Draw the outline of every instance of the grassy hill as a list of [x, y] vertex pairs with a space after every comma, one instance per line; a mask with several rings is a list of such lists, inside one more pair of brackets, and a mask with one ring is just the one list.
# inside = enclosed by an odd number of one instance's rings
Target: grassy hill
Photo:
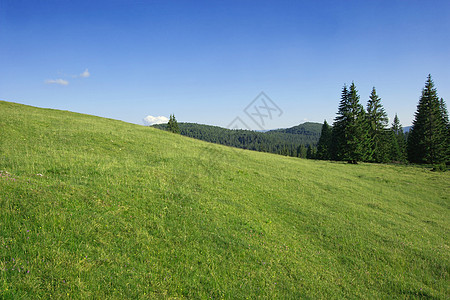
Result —
[[419, 298], [448, 299], [450, 295], [449, 281], [450, 261], [449, 241], [450, 173], [437, 173], [417, 167], [365, 164], [354, 165], [292, 158], [211, 144], [152, 128], [75, 113], [37, 108], [0, 101], [0, 299], [45, 298], [131, 298], [135, 299], [162, 298], [220, 298], [235, 299], [254, 298], [277, 299], [322, 298], [330, 299], [355, 298]]

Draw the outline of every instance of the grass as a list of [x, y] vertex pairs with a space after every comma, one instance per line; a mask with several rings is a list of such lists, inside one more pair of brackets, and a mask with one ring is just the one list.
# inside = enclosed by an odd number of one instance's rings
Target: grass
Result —
[[134, 298], [138, 299], [161, 298], [266, 299], [417, 298], [448, 299], [450, 295], [449, 274], [450, 265], [449, 236], [450, 172], [430, 172], [427, 168], [396, 165], [360, 164], [356, 165], [291, 158], [210, 144], [151, 128], [75, 113], [37, 108], [0, 101], [0, 299], [49, 298]]

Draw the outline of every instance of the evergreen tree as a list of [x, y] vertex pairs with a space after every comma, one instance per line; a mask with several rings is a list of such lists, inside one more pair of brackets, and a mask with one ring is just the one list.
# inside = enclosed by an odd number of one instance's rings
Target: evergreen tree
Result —
[[333, 137], [334, 149], [334, 156], [339, 160], [347, 160], [348, 162], [355, 163], [358, 161], [366, 161], [371, 159], [369, 134], [367, 118], [363, 107], [358, 100], [360, 99], [354, 83], [353, 82], [348, 91], [344, 85], [338, 115], [335, 119], [333, 131], [334, 139]]
[[405, 160], [402, 157], [402, 152], [400, 149], [398, 141], [396, 136], [393, 130], [387, 130], [386, 133], [386, 145], [388, 145], [388, 160], [394, 162], [400, 162]]
[[307, 154], [307, 149], [304, 145], [300, 145], [297, 150], [297, 153], [298, 157], [302, 158], [306, 158]]
[[338, 109], [338, 112], [332, 127], [332, 134], [330, 152], [331, 159], [336, 160], [343, 160], [342, 154], [343, 155], [342, 149], [345, 142], [345, 128], [347, 123], [347, 119], [349, 102], [349, 91], [345, 83], [341, 93], [341, 98]]
[[392, 133], [394, 134], [395, 140], [396, 141], [391, 144], [392, 145], [391, 152], [390, 156], [392, 161], [405, 161], [406, 159], [406, 140], [404, 132], [401, 124], [397, 115], [396, 113], [391, 129]]
[[332, 133], [332, 129], [328, 124], [326, 120], [324, 120], [320, 137], [317, 145], [317, 149], [316, 158], [324, 160], [330, 160], [331, 158], [331, 151]]
[[371, 160], [377, 162], [385, 162], [389, 161], [389, 154], [390, 134], [386, 130], [387, 125], [388, 121], [387, 115], [381, 103], [381, 100], [377, 94], [374, 86], [373, 88], [367, 104], [367, 119], [369, 127], [369, 141], [371, 145], [370, 152]]
[[314, 157], [314, 153], [311, 145], [308, 144], [307, 146], [306, 157], [308, 159], [313, 159]]
[[307, 155], [307, 158], [314, 159], [316, 159], [317, 153], [317, 147], [310, 145], [310, 154], [309, 158]]
[[448, 122], [446, 125], [446, 116], [448, 116], [444, 101], [438, 98], [437, 91], [431, 78], [431, 75], [429, 75], [422, 93], [417, 109], [410, 134], [408, 140], [408, 159], [414, 163], [440, 163], [449, 161], [449, 145]]
[[391, 127], [391, 130], [397, 135], [403, 134], [403, 128], [401, 124], [397, 114], [396, 113]]
[[447, 158], [442, 161], [446, 162], [450, 162], [450, 125], [448, 111], [445, 103], [443, 98], [441, 98], [440, 101], [440, 109], [444, 124], [444, 128], [446, 139], [446, 144], [447, 146], [444, 153], [444, 157], [446, 157]]
[[178, 122], [176, 120], [175, 116], [171, 114], [170, 117], [167, 128], [168, 131], [179, 134], [180, 132], [179, 125], [178, 127]]

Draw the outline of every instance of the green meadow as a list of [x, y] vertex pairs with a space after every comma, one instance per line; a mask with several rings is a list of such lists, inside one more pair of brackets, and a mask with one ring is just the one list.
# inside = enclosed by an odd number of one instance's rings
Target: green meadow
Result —
[[431, 172], [430, 168], [404, 165], [352, 164], [300, 159], [227, 147], [200, 141], [152, 128], [82, 114], [32, 107], [0, 101], [0, 299], [58, 299], [62, 298], [149, 299], [356, 299], [450, 299], [450, 279], [450, 172]]

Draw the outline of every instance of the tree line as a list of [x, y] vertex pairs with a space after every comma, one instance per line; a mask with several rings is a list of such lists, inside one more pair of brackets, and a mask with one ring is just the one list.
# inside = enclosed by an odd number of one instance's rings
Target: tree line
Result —
[[450, 127], [448, 113], [444, 99], [439, 98], [430, 74], [422, 91], [411, 131], [405, 134], [397, 114], [389, 127], [387, 114], [374, 86], [365, 109], [360, 102], [360, 97], [354, 82], [350, 86], [344, 85], [342, 91], [337, 114], [332, 125], [324, 121], [323, 125], [316, 123], [306, 123], [291, 128], [274, 130], [266, 132], [258, 132], [247, 130], [232, 130], [219, 127], [190, 123], [178, 123], [172, 114], [168, 124], [153, 125], [155, 127], [205, 141], [246, 149], [296, 157], [325, 160], [346, 161], [351, 163], [364, 162], [375, 162], [379, 163], [394, 162], [404, 162], [434, 164], [444, 164], [450, 162]]
[[447, 109], [444, 100], [439, 97], [430, 74], [421, 95], [411, 130], [406, 136], [396, 114], [392, 124], [389, 128], [387, 114], [381, 103], [381, 99], [377, 94], [375, 87], [373, 88], [365, 110], [360, 102], [360, 98], [354, 82], [348, 88], [345, 84], [341, 93], [341, 97], [336, 118], [331, 126], [324, 122], [318, 143], [315, 158], [326, 160], [347, 161], [351, 163], [364, 162], [403, 162], [437, 164], [450, 162], [450, 127]]

